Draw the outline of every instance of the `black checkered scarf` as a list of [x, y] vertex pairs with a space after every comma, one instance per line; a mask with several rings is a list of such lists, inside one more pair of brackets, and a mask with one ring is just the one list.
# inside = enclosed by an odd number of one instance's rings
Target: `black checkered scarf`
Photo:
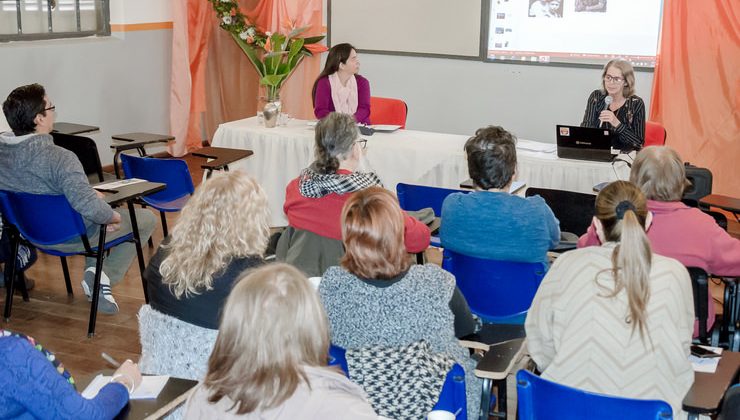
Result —
[[350, 193], [368, 188], [372, 186], [382, 186], [380, 179], [375, 173], [369, 172], [354, 172], [350, 174], [320, 174], [310, 167], [303, 170], [300, 175], [298, 184], [300, 194], [305, 197], [310, 198], [321, 198], [331, 193], [342, 194]]

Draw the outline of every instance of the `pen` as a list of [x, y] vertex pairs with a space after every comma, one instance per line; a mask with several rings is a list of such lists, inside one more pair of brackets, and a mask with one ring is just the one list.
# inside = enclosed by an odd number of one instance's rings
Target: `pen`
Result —
[[121, 366], [121, 364], [112, 357], [106, 353], [102, 351], [101, 356], [105, 361], [106, 361], [113, 366], [117, 368]]

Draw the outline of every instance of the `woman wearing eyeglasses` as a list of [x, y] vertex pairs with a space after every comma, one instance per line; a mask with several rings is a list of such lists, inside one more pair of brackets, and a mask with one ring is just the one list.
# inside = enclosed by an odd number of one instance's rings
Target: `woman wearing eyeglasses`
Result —
[[603, 127], [613, 131], [616, 138], [615, 145], [624, 150], [638, 150], [643, 147], [645, 126], [645, 108], [643, 100], [635, 94], [635, 80], [633, 67], [629, 62], [622, 59], [613, 59], [606, 64], [602, 73], [602, 80], [601, 89], [594, 90], [589, 97], [581, 126], [597, 128]]
[[[336, 112], [332, 112], [319, 121], [315, 129], [315, 161], [287, 185], [284, 209], [290, 227], [298, 231], [303, 235], [306, 231], [323, 238], [333, 239], [343, 255], [341, 245], [341, 213], [343, 205], [352, 194], [370, 187], [381, 185], [380, 178], [366, 166], [363, 149], [366, 142], [360, 138], [356, 122], [352, 115]], [[339, 255], [334, 255], [330, 257], [325, 254], [318, 258], [314, 256], [296, 257], [302, 252], [291, 250], [285, 256], [281, 250], [289, 243], [297, 245], [306, 243], [304, 239], [287, 239], [287, 235], [282, 235], [278, 244], [277, 258], [295, 265], [311, 276], [320, 276], [324, 269], [337, 264]], [[424, 250], [429, 246], [430, 232], [426, 225], [410, 216], [405, 216], [405, 245], [409, 252], [416, 253]], [[323, 242], [313, 245], [300, 247], [319, 252]], [[321, 260], [315, 268], [317, 258]]]

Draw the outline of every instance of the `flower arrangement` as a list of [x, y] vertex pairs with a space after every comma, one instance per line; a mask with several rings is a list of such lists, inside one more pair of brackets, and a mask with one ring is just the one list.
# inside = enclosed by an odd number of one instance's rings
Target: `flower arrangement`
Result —
[[261, 31], [257, 26], [249, 22], [245, 15], [240, 12], [237, 0], [208, 0], [212, 5], [220, 20], [220, 27], [230, 33], [235, 41], [247, 56], [260, 76], [260, 85], [265, 86], [267, 94], [267, 100], [271, 102], [278, 99], [280, 89], [285, 81], [301, 62], [304, 57], [326, 51], [326, 47], [318, 44], [325, 36], [318, 36], [302, 38], [298, 36], [306, 31], [309, 27], [295, 28], [294, 24], [289, 22], [285, 27], [288, 33], [285, 35], [277, 32], [273, 33]]

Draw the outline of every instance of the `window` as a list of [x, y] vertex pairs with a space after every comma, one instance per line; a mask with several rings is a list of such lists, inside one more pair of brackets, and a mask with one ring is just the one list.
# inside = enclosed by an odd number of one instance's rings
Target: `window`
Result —
[[0, 0], [0, 42], [58, 38], [81, 37], [96, 35], [110, 35], [109, 12], [109, 0]]

